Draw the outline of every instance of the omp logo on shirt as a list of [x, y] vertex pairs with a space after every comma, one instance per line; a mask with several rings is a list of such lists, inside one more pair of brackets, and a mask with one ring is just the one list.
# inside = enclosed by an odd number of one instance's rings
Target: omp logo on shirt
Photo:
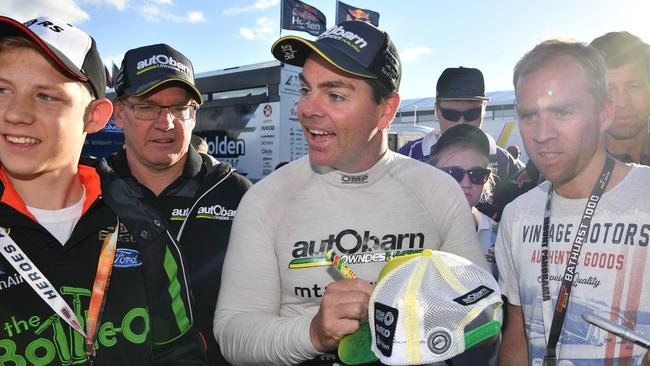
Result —
[[158, 54], [151, 57], [147, 59], [142, 60], [137, 63], [137, 74], [141, 74], [153, 69], [161, 67], [164, 68], [173, 68], [179, 70], [192, 77], [193, 77], [192, 69], [186, 65], [179, 61], [175, 60], [170, 56], [162, 54]]
[[[236, 211], [237, 210], [229, 209], [218, 204], [217, 205], [207, 206], [203, 206], [198, 208], [195, 218], [200, 219], [209, 219], [214, 220], [233, 221]], [[170, 221], [180, 221], [185, 219], [189, 214], [189, 208], [178, 208], [172, 210]]]
[[344, 184], [364, 184], [368, 182], [368, 174], [364, 174], [364, 175], [357, 176], [341, 175], [341, 183]]
[[360, 233], [352, 229], [347, 229], [335, 234], [329, 234], [327, 239], [298, 241], [293, 246], [292, 255], [294, 259], [290, 261], [289, 268], [293, 269], [332, 265], [326, 257], [326, 251], [333, 249], [339, 254], [350, 264], [378, 262], [389, 262], [394, 257], [421, 252], [424, 247], [425, 237], [423, 233], [392, 233], [373, 235], [367, 230]]

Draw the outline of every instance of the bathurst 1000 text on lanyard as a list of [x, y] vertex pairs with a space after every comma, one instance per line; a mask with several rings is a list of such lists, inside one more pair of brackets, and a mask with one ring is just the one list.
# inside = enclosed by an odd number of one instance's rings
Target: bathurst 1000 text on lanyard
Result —
[[[541, 279], [543, 316], [545, 332], [548, 337], [546, 353], [544, 360], [544, 366], [553, 366], [557, 364], [556, 348], [562, 329], [569, 303], [570, 296], [581, 250], [587, 236], [588, 231], [597, 206], [606, 188], [613, 171], [615, 161], [607, 155], [603, 169], [588, 198], [567, 262], [558, 294], [555, 309], [553, 309], [550, 291], [548, 262], [550, 221], [553, 187], [550, 183], [545, 209], [543, 227], [543, 233], [541, 249]], [[548, 324], [549, 320], [551, 322], [549, 331]]]

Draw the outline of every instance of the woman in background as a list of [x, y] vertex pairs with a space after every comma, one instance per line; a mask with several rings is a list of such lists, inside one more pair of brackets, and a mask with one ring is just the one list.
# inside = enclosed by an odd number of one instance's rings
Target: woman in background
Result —
[[487, 260], [491, 264], [493, 275], [498, 278], [494, 252], [494, 247], [498, 224], [493, 220], [473, 207], [480, 202], [489, 201], [491, 197], [494, 184], [494, 178], [488, 166], [489, 162], [489, 140], [483, 131], [478, 128], [468, 124], [459, 124], [448, 129], [440, 137], [437, 143], [432, 149], [431, 164], [451, 175], [460, 185], [469, 203], [474, 219], [477, 235]]
[[[433, 146], [430, 160], [431, 164], [451, 175], [460, 185], [468, 201], [474, 219], [477, 235], [484, 254], [492, 269], [492, 273], [498, 280], [498, 275], [494, 252], [498, 224], [493, 220], [479, 211], [474, 207], [477, 203], [491, 199], [494, 182], [494, 176], [488, 167], [489, 161], [489, 140], [483, 131], [478, 128], [468, 124], [458, 124], [447, 129], [440, 137], [437, 143]], [[448, 365], [458, 366], [489, 365], [497, 365], [497, 353], [499, 342], [495, 343], [484, 347], [475, 347], [447, 361]]]

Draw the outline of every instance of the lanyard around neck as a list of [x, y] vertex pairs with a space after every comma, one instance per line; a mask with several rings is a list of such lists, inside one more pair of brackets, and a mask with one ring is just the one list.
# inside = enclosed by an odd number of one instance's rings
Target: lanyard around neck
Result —
[[106, 293], [113, 265], [120, 223], [118, 218], [114, 232], [108, 234], [104, 239], [100, 253], [96, 274], [91, 295], [86, 324], [86, 333], [74, 312], [51, 283], [8, 234], [0, 227], [0, 251], [4, 257], [41, 298], [68, 324], [86, 339], [86, 354], [92, 365], [95, 354], [94, 343], [105, 301]]
[[[545, 366], [556, 365], [556, 348], [569, 304], [569, 300], [582, 247], [585, 241], [597, 206], [606, 188], [613, 171], [615, 162], [610, 156], [606, 156], [605, 163], [598, 180], [595, 184], [588, 198], [567, 262], [558, 294], [555, 309], [552, 309], [549, 280], [548, 256], [551, 202], [554, 187], [549, 183], [549, 187], [545, 209], [543, 227], [543, 233], [541, 249], [541, 274], [542, 300], [544, 326], [548, 337], [546, 355], [544, 361]], [[550, 330], [548, 330], [546, 323], [553, 313]]]

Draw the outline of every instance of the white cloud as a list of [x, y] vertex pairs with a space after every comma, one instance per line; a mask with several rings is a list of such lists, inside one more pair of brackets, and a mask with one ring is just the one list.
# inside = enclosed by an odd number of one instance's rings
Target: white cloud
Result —
[[255, 28], [243, 27], [239, 29], [239, 35], [246, 39], [249, 40], [265, 39], [265, 36], [273, 32], [277, 29], [278, 25], [276, 21], [266, 17], [261, 17], [256, 20], [256, 24]]
[[167, 21], [178, 23], [193, 23], [206, 22], [207, 20], [202, 11], [189, 11], [184, 15], [177, 15], [166, 12], [163, 8], [152, 4], [148, 4], [140, 7], [138, 10], [141, 15], [148, 21], [154, 22]]
[[406, 63], [414, 62], [418, 62], [422, 59], [420, 57], [424, 55], [430, 54], [434, 51], [431, 48], [423, 46], [416, 46], [414, 47], [409, 47], [400, 52], [401, 56], [401, 60]]
[[127, 3], [131, 0], [76, 0], [81, 3], [86, 4], [91, 4], [97, 6], [102, 6], [106, 5], [110, 7], [113, 7], [120, 11], [124, 11], [127, 7]]
[[227, 15], [236, 15], [240, 13], [245, 12], [264, 10], [272, 7], [278, 4], [280, 0], [257, 0], [252, 4], [244, 6], [237, 6], [229, 8], [223, 11], [222, 14]]
[[256, 36], [254, 30], [249, 28], [240, 28], [239, 32], [242, 37], [248, 40], [254, 40]]
[[[145, 19], [152, 22], [167, 21], [179, 23], [198, 23], [208, 21], [202, 11], [187, 11], [185, 15], [177, 15], [170, 12], [167, 8], [173, 5], [173, 0], [0, 0], [0, 14], [14, 18], [20, 21], [24, 21], [43, 15], [51, 16], [75, 24], [82, 23], [90, 19], [90, 15], [80, 6], [107, 6], [121, 11], [130, 10], [135, 10]], [[134, 5], [135, 1], [141, 5]], [[276, 0], [262, 0], [266, 1], [278, 1]]]
[[90, 19], [89, 14], [80, 8], [75, 0], [59, 0], [55, 1], [49, 0], [4, 0], [0, 2], [0, 14], [13, 18], [20, 21], [26, 21], [30, 19], [45, 15], [51, 16], [75, 24], [81, 23], [86, 20]]
[[189, 11], [187, 14], [187, 22], [190, 23], [206, 22], [207, 21], [202, 11]]
[[147, 20], [151, 21], [156, 22], [160, 20], [159, 15], [160, 17], [160, 10], [158, 7], [151, 5], [145, 5], [139, 7], [138, 12]]

